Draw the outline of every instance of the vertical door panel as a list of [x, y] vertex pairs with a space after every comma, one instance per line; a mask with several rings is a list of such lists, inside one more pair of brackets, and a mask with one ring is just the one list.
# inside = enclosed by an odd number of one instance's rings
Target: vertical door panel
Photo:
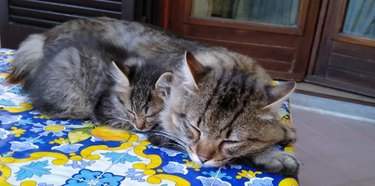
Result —
[[317, 60], [306, 80], [316, 83], [375, 97], [375, 0], [338, 0], [336, 1], [329, 1], [327, 16], [322, 35], [322, 40], [318, 51]]

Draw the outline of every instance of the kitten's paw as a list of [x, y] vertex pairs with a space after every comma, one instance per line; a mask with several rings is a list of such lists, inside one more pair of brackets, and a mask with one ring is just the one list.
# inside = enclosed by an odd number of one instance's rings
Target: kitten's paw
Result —
[[287, 152], [277, 150], [273, 150], [264, 153], [257, 156], [253, 159], [253, 163], [258, 167], [268, 172], [278, 174], [292, 176], [297, 175], [300, 167], [301, 166], [301, 162], [299, 161], [295, 155]]
[[278, 143], [285, 146], [289, 146], [295, 143], [296, 141], [296, 129], [294, 127], [286, 126], [287, 125], [283, 126], [284, 130], [284, 139], [280, 142]]

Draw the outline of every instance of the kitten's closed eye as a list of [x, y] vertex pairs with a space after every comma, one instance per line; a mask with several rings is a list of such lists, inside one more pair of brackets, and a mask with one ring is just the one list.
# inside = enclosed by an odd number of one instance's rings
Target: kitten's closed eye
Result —
[[234, 140], [224, 140], [220, 143], [229, 144], [237, 144], [241, 142], [242, 141]]
[[152, 118], [156, 117], [159, 113], [161, 111], [156, 111], [158, 112], [151, 113], [146, 116], [146, 118]]
[[128, 109], [127, 111], [134, 119], [136, 116], [136, 114], [132, 111]]
[[158, 113], [154, 113], [154, 114], [146, 116], [146, 118], [145, 116], [146, 122], [150, 123], [155, 121], [156, 119], [157, 121], [157, 117]]

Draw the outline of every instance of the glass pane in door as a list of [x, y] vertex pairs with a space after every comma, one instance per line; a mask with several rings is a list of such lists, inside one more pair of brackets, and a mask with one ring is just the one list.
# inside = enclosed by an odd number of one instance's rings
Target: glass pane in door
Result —
[[375, 0], [349, 0], [348, 6], [346, 12], [345, 20], [343, 28], [343, 33], [359, 36], [371, 38], [375, 38]]
[[232, 19], [240, 21], [258, 22], [261, 23], [281, 25], [288, 26], [296, 26], [299, 10], [300, 0], [192, 0], [192, 8], [191, 15], [195, 17], [212, 17], [228, 19]]

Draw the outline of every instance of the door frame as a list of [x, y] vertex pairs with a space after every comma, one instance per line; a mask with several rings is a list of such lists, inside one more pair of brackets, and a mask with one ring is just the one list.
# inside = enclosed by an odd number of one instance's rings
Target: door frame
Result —
[[165, 0], [167, 5], [168, 6], [163, 6], [168, 9], [168, 13], [164, 14], [163, 21], [163, 27], [170, 29], [182, 36], [184, 36], [184, 30], [186, 26], [203, 26], [207, 28], [220, 28], [228, 30], [237, 30], [240, 32], [244, 32], [248, 31], [255, 34], [260, 33], [268, 33], [274, 35], [279, 34], [285, 38], [290, 37], [296, 37], [297, 43], [291, 49], [296, 50], [301, 49], [293, 55], [295, 55], [294, 61], [288, 71], [268, 71], [277, 79], [293, 79], [299, 81], [303, 81], [307, 73], [312, 50], [315, 31], [320, 11], [322, 0], [302, 0], [299, 9], [300, 14], [298, 16], [296, 27], [292, 27], [279, 25], [272, 25], [257, 23], [232, 21], [229, 19], [211, 18], [213, 17], [205, 18], [190, 17], [190, 14], [192, 5], [191, 4], [192, 0]]
[[347, 34], [340, 32], [342, 29], [343, 24], [344, 26], [345, 20], [345, 14], [348, 7], [349, 1], [350, 0], [341, 0], [344, 2], [337, 4], [337, 6], [338, 12], [336, 16], [336, 21], [337, 19], [335, 26], [335, 31], [333, 36], [333, 40], [340, 41], [348, 43], [363, 45], [364, 46], [375, 47], [375, 40], [363, 37], [360, 37]]
[[[328, 67], [328, 63], [333, 42], [341, 42], [356, 45], [367, 47], [375, 47], [375, 40], [343, 33], [341, 31], [345, 21], [345, 14], [350, 0], [337, 0], [333, 1], [327, 0], [322, 0], [322, 7], [320, 12], [314, 39], [308, 70], [304, 80], [307, 82], [341, 90], [346, 90], [346, 91], [369, 96], [375, 96], [375, 90], [342, 81], [338, 81], [325, 78], [325, 71]], [[323, 61], [328, 61], [325, 63], [321, 62]], [[368, 52], [363, 52], [367, 54], [368, 56]]]
[[185, 8], [183, 13], [184, 15], [184, 22], [190, 24], [194, 24], [212, 26], [216, 26], [230, 28], [245, 30], [261, 31], [279, 33], [295, 35], [303, 35], [305, 26], [305, 22], [307, 17], [310, 0], [301, 0], [301, 5], [300, 3], [298, 13], [299, 11], [298, 17], [296, 23], [296, 27], [290, 26], [286, 26], [274, 24], [272, 25], [259, 22], [251, 22], [227, 19], [224, 22], [222, 18], [208, 17], [207, 18], [201, 17], [193, 17], [189, 15], [192, 9], [192, 0], [184, 0], [184, 6]]

